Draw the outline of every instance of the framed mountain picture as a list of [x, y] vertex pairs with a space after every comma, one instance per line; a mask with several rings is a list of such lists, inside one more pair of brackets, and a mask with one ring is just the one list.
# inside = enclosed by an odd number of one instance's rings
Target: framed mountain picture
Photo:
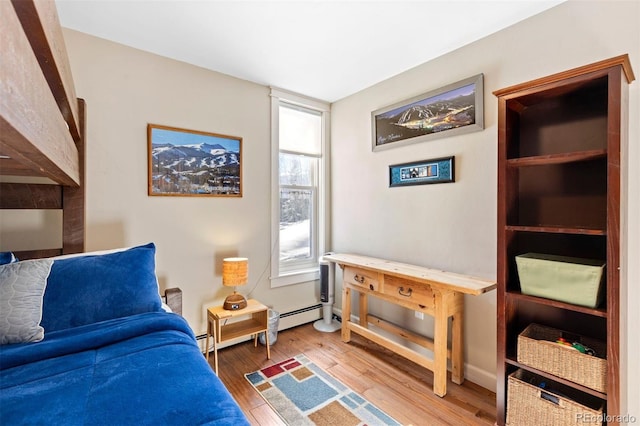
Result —
[[483, 73], [474, 76], [386, 107], [372, 112], [371, 120], [372, 126], [372, 147], [373, 151], [455, 135], [482, 130], [484, 126], [483, 119]]
[[207, 196], [242, 197], [242, 138], [238, 137], [152, 124], [147, 125], [148, 153], [148, 196]]

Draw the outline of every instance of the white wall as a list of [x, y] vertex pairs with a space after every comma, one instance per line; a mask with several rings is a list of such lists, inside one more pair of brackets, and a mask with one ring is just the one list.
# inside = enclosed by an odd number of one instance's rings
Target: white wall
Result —
[[[497, 99], [491, 94], [495, 90], [629, 52], [635, 73], [640, 73], [640, 2], [569, 1], [479, 41], [436, 59], [337, 102], [332, 107], [332, 250], [338, 252], [354, 252], [492, 279], [496, 278]], [[484, 73], [485, 92], [484, 103], [485, 125], [484, 131], [375, 152], [371, 150], [370, 112], [383, 107], [474, 75]], [[640, 419], [639, 395], [640, 369], [638, 358], [640, 336], [630, 330], [640, 325], [637, 307], [640, 303], [639, 274], [639, 229], [640, 158], [638, 121], [639, 113], [639, 85], [637, 81], [630, 87], [630, 144], [626, 148], [625, 191], [623, 195], [623, 252], [628, 253], [623, 269], [623, 312], [629, 330], [623, 330], [623, 396], [629, 405], [625, 410]], [[496, 298], [494, 292], [478, 297], [467, 296], [465, 321], [467, 378], [495, 390], [496, 352]], [[443, 156], [456, 155], [456, 183], [396, 188], [388, 188], [388, 165]], [[371, 311], [416, 330], [431, 330], [432, 321], [415, 319], [413, 313], [385, 304], [371, 304]]]
[[[183, 313], [197, 334], [206, 330], [206, 307], [221, 302], [232, 290], [221, 286], [221, 259], [232, 254], [249, 257], [249, 285], [237, 289], [245, 295], [253, 290], [250, 295], [282, 313], [319, 303], [318, 289], [311, 283], [271, 290], [268, 282], [270, 259], [270, 101], [268, 88], [67, 29], [64, 34], [78, 96], [87, 101], [87, 251], [140, 244], [152, 241], [157, 245], [157, 268], [161, 289], [178, 286], [183, 290]], [[243, 137], [243, 196], [239, 198], [213, 197], [147, 197], [147, 123], [151, 123]]]

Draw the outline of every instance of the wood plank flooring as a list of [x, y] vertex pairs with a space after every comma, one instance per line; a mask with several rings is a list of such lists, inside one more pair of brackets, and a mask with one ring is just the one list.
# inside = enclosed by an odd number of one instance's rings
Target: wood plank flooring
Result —
[[[249, 341], [219, 350], [219, 370], [220, 378], [230, 391], [252, 424], [261, 426], [284, 425], [282, 421], [245, 379], [244, 375], [302, 353], [352, 389], [405, 425], [428, 426], [451, 425], [493, 425], [496, 420], [496, 402], [494, 393], [466, 380], [462, 385], [457, 385], [449, 380], [447, 384], [447, 394], [443, 399], [432, 393], [433, 373], [353, 333], [351, 343], [342, 343], [339, 331], [332, 333], [317, 332], [310, 323], [305, 325], [278, 332], [277, 342], [271, 347], [271, 360], [267, 360], [264, 346], [255, 347]], [[208, 362], [213, 366], [212, 353]]]

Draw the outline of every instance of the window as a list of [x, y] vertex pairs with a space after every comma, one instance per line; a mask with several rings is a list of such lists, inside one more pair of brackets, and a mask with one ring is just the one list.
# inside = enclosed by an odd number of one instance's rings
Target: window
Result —
[[318, 279], [318, 258], [324, 252], [325, 242], [326, 171], [327, 163], [325, 156], [328, 123], [329, 117], [327, 104], [278, 90], [272, 88], [272, 195], [272, 239], [274, 249], [272, 259], [272, 288]]

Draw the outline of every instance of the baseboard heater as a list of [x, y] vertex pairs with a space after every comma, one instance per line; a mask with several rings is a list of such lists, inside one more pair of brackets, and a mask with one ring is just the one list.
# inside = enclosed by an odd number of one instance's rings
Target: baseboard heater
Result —
[[280, 313], [280, 318], [285, 318], [290, 316], [297, 315], [302, 313], [311, 311], [315, 309], [320, 309], [322, 306], [322, 304], [317, 304], [315, 305], [299, 309], [289, 312], [281, 314]]
[[[280, 323], [279, 330], [282, 330], [307, 323], [316, 320], [320, 315], [319, 311], [323, 306], [321, 303], [314, 305], [298, 309], [288, 312], [280, 314]], [[206, 339], [206, 334], [203, 333], [195, 337], [197, 340], [201, 340]], [[306, 314], [313, 311], [318, 311], [316, 316], [310, 316]], [[294, 318], [297, 316], [302, 316], [298, 319]]]

